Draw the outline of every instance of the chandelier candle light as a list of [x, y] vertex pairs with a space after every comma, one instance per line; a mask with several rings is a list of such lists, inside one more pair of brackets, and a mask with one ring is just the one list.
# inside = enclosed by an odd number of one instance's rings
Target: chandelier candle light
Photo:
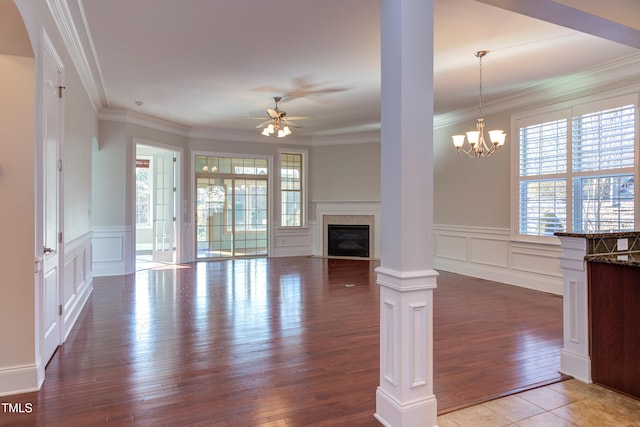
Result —
[[484, 120], [482, 112], [482, 58], [487, 55], [489, 51], [479, 51], [474, 54], [479, 58], [479, 68], [480, 72], [479, 87], [479, 116], [477, 119], [476, 130], [466, 132], [466, 138], [469, 144], [469, 148], [463, 148], [465, 141], [465, 134], [453, 135], [453, 143], [457, 151], [463, 153], [472, 158], [484, 158], [489, 157], [495, 152], [500, 150], [503, 146], [505, 141], [506, 135], [502, 130], [492, 130], [488, 132], [491, 145], [487, 144], [484, 135]]

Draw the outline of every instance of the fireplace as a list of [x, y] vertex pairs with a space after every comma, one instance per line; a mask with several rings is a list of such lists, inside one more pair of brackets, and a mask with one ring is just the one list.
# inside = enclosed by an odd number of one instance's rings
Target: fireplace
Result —
[[347, 224], [328, 224], [327, 235], [327, 255], [332, 256], [342, 256], [369, 257], [369, 225]]

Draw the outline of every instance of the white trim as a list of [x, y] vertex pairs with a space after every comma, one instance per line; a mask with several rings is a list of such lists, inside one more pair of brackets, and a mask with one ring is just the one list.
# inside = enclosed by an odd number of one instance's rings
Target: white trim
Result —
[[130, 226], [93, 226], [92, 245], [93, 261], [92, 268], [94, 273], [94, 277], [119, 275], [132, 274], [135, 270], [134, 233], [134, 227]]
[[0, 396], [5, 396], [30, 392], [39, 391], [40, 385], [38, 380], [37, 365], [23, 365], [1, 368], [0, 369]]
[[[511, 92], [504, 96], [485, 101], [483, 99], [483, 109], [485, 116], [499, 112], [512, 110], [543, 102], [549, 102], [550, 94], [554, 94], [552, 99], [556, 100], [571, 96], [579, 96], [587, 90], [591, 92], [596, 91], [611, 94], [628, 91], [628, 87], [639, 85], [637, 69], [640, 61], [640, 54], [633, 54], [574, 74], [546, 81], [520, 91]], [[468, 108], [463, 110], [455, 111], [437, 115], [434, 119], [434, 130], [474, 118], [478, 115], [476, 109]], [[612, 83], [625, 86], [627, 89], [605, 90], [605, 86]], [[584, 81], [601, 83], [596, 87], [592, 85], [585, 89]]]
[[301, 155], [302, 159], [301, 165], [302, 171], [302, 182], [300, 207], [301, 209], [301, 224], [299, 228], [303, 228], [307, 227], [308, 217], [308, 205], [307, 200], [309, 199], [308, 194], [308, 150], [306, 149], [278, 147], [277, 154], [277, 172], [273, 172], [277, 174], [278, 186], [278, 196], [274, 197], [278, 202], [279, 209], [273, 211], [278, 212], [279, 216], [277, 223], [283, 229], [292, 229], [296, 227], [286, 227], [282, 226], [282, 180], [281, 173], [282, 167], [281, 163], [282, 159], [282, 155], [288, 153]]
[[[176, 216], [175, 227], [175, 234], [174, 243], [176, 248], [175, 261], [177, 263], [186, 262], [183, 241], [183, 232], [182, 228], [183, 222], [183, 210], [184, 204], [183, 197], [183, 171], [185, 168], [183, 163], [184, 153], [184, 149], [179, 146], [175, 146], [141, 138], [133, 137], [133, 187], [132, 196], [133, 200], [132, 209], [133, 216], [132, 221], [134, 233], [133, 240], [134, 247], [132, 253], [133, 259], [132, 261], [135, 266], [136, 238], [136, 209], [136, 168], [137, 146], [141, 145], [168, 151], [173, 152], [175, 156], [174, 173], [176, 190], [174, 211]], [[154, 198], [152, 193], [151, 198], [151, 205], [152, 207]], [[153, 185], [153, 176], [151, 176], [150, 181]], [[141, 156], [145, 158], [150, 156]], [[185, 169], [190, 171], [190, 168]]]
[[92, 257], [91, 255], [92, 233], [89, 232], [65, 244], [64, 251], [64, 272], [63, 276], [64, 280], [61, 303], [63, 306], [63, 313], [62, 317], [63, 329], [62, 341], [65, 342], [93, 290], [93, 279], [91, 261]]
[[[56, 25], [61, 35], [62, 39], [77, 70], [81, 81], [88, 95], [95, 112], [97, 112], [100, 107], [106, 99], [102, 86], [97, 84], [93, 76], [96, 74], [101, 78], [100, 69], [96, 66], [91, 66], [88, 60], [82, 45], [83, 44], [77, 29], [74, 25], [74, 20], [69, 5], [66, 0], [47, 0], [47, 4]], [[80, 10], [85, 25], [85, 29], [88, 33], [84, 11]], [[79, 7], [82, 8], [81, 2], [77, 2]], [[92, 41], [88, 41], [93, 46]]]
[[373, 249], [371, 258], [376, 259], [380, 259], [380, 239], [381, 233], [380, 210], [380, 201], [363, 201], [317, 200], [311, 200], [315, 207], [315, 214], [316, 222], [313, 231], [313, 256], [323, 256], [323, 244], [324, 228], [323, 216], [332, 215], [366, 215], [373, 216], [374, 221], [373, 228]]
[[438, 224], [433, 226], [434, 240], [434, 269], [452, 272], [560, 295], [563, 293], [562, 274], [560, 267], [561, 249], [559, 245], [530, 242], [514, 241], [510, 239], [510, 229], [467, 227]]

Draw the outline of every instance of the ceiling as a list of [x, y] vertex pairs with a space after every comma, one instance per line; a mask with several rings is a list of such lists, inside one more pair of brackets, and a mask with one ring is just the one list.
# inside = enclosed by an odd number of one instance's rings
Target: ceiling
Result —
[[[67, 6], [93, 82], [85, 83], [99, 109], [125, 109], [162, 119], [192, 129], [220, 129], [257, 134], [255, 126], [273, 104], [272, 96], [288, 97], [278, 106], [290, 115], [309, 117], [298, 121], [303, 127], [294, 134], [314, 138], [379, 129], [380, 117], [380, 0], [181, 0], [51, 0]], [[599, 0], [435, 0], [434, 57], [434, 106], [436, 115], [477, 109], [478, 92], [478, 49], [491, 51], [483, 60], [483, 89], [486, 104], [547, 83], [560, 76], [568, 76], [638, 55], [640, 3], [635, 0], [609, 0], [605, 9]]]

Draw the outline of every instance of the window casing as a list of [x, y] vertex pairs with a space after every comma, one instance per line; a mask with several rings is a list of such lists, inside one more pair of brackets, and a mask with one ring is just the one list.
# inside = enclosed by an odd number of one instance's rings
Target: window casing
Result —
[[303, 227], [305, 224], [305, 213], [304, 208], [305, 204], [306, 170], [306, 157], [304, 152], [300, 151], [281, 151], [280, 156], [280, 201], [281, 215], [280, 227]]
[[515, 120], [517, 141], [514, 145], [517, 183], [514, 187], [514, 200], [517, 200], [514, 230], [519, 240], [546, 240], [556, 232], [593, 233], [635, 230], [637, 222], [638, 198], [634, 184], [638, 168], [637, 95], [628, 95], [602, 101], [574, 105], [566, 109], [519, 118]]

